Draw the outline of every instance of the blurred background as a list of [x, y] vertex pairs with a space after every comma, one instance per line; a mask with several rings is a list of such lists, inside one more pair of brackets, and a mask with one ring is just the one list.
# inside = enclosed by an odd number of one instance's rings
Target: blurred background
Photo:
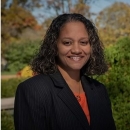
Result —
[[96, 25], [101, 39], [104, 45], [105, 49], [105, 54], [109, 69], [105, 75], [97, 76], [92, 77], [95, 78], [101, 82], [106, 85], [111, 101], [112, 108], [114, 119], [116, 124], [117, 130], [130, 130], [130, 66], [130, 0], [1, 0], [1, 99], [1, 126], [2, 130], [14, 130], [13, 119], [13, 107], [15, 92], [18, 84], [29, 77], [33, 76], [33, 73], [28, 65], [37, 49], [39, 48], [41, 41], [44, 37], [45, 33], [51, 22], [53, 18], [60, 14], [65, 13], [78, 13], [82, 14], [87, 18], [91, 20]]

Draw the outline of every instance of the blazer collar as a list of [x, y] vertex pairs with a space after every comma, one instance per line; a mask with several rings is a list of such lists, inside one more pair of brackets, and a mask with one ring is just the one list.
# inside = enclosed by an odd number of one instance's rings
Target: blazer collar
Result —
[[61, 88], [66, 87], [66, 82], [61, 74], [59, 70], [58, 69], [55, 73], [51, 74], [49, 74], [49, 75], [53, 82], [56, 87], [60, 87]]
[[[89, 130], [90, 128], [90, 127], [88, 123], [87, 119], [80, 105], [72, 92], [64, 79], [59, 71], [55, 72], [57, 73], [51, 74], [50, 73], [50, 78], [51, 78], [53, 82], [56, 87], [62, 88], [60, 92], [57, 93], [59, 94], [57, 94], [60, 99], [64, 102], [76, 117], [82, 125], [83, 126], [85, 130]], [[81, 81], [84, 87], [85, 93], [89, 94], [88, 93], [87, 90], [88, 90], [92, 88], [87, 89], [89, 88], [86, 89], [86, 87], [90, 87], [89, 84], [89, 83], [83, 75], [81, 78]]]

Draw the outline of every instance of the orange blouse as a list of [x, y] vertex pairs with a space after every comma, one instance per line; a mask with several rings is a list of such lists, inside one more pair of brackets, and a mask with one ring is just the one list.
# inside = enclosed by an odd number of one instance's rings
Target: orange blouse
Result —
[[[90, 113], [89, 112], [88, 104], [86, 99], [85, 93], [82, 93], [80, 94], [81, 100], [80, 101], [78, 101], [82, 108], [87, 118], [88, 121], [90, 125]], [[75, 96], [77, 96], [77, 94], [74, 93]], [[79, 94], [78, 95], [79, 95]]]

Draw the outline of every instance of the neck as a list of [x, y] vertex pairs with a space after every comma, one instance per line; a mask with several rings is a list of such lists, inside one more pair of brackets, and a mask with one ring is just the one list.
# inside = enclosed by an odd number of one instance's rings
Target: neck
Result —
[[[58, 67], [58, 68], [63, 77], [71, 90], [73, 93], [78, 93], [79, 94], [84, 92], [84, 91], [81, 84], [80, 77], [80, 70], [78, 71], [74, 71], [76, 70], [72, 71], [72, 70], [67, 71], [62, 68], [59, 66]], [[79, 96], [78, 98], [80, 98]]]
[[75, 82], [79, 82], [80, 80], [80, 70], [70, 70], [68, 71], [59, 66], [58, 67], [58, 68], [63, 77], [66, 81]]

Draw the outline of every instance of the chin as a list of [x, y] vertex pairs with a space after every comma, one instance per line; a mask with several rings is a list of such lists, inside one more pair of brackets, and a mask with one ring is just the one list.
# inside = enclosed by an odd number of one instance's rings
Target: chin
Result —
[[70, 68], [71, 70], [80, 71], [82, 68], [82, 66], [71, 66]]

